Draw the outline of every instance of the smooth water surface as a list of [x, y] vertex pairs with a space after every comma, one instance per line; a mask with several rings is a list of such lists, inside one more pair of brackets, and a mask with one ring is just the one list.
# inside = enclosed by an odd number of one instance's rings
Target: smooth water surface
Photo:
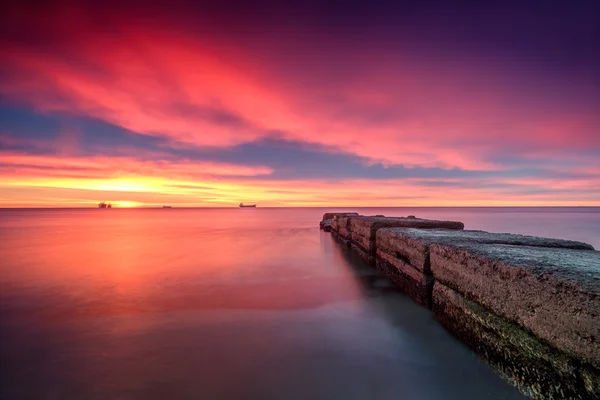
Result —
[[[516, 390], [497, 377], [477, 357], [435, 322], [428, 311], [397, 292], [389, 282], [316, 228], [325, 209], [220, 209], [0, 210], [0, 399], [369, 399], [521, 399]], [[357, 209], [363, 214], [408, 215], [431, 218], [463, 220], [468, 228], [525, 233], [587, 241], [600, 248], [600, 210], [596, 208], [551, 209]]]

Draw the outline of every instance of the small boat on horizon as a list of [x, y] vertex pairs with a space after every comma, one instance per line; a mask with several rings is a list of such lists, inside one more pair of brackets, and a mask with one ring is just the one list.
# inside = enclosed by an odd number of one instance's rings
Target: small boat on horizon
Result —
[[169, 206], [165, 205], [161, 208], [166, 209], [171, 209], [172, 207], [173, 206]]
[[99, 203], [98, 206], [100, 208], [112, 208], [112, 207], [111, 203], [107, 203], [103, 201], [104, 202]]
[[248, 204], [246, 205], [242, 203], [240, 203], [239, 206], [241, 208], [256, 208], [256, 204]]

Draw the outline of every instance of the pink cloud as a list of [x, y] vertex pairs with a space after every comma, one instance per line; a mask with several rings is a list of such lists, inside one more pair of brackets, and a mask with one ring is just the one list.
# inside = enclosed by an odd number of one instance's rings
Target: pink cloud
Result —
[[[19, 41], [0, 41], [6, 79], [0, 80], [0, 93], [10, 101], [28, 104], [43, 112], [74, 112], [103, 120], [140, 134], [177, 139], [183, 145], [227, 147], [277, 134], [285, 139], [317, 144], [363, 157], [365, 163], [451, 169], [507, 171], [513, 168], [512, 157], [552, 168], [552, 162], [570, 162], [556, 168], [561, 171], [596, 171], [594, 157], [579, 156], [590, 149], [600, 151], [598, 96], [574, 78], [572, 84], [535, 76], [524, 67], [506, 66], [500, 56], [486, 60], [446, 60], [442, 66], [406, 45], [391, 49], [352, 42], [336, 43], [324, 37], [322, 43], [291, 43], [300, 54], [280, 51], [285, 47], [279, 37], [232, 38], [212, 34], [216, 28], [209, 22], [198, 30], [170, 19], [169, 15], [159, 23], [156, 15], [123, 13], [97, 15], [88, 9], [68, 6], [41, 13], [42, 17], [26, 14], [12, 14], [12, 28], [48, 40], [49, 46], [28, 46]], [[343, 183], [311, 181], [300, 182], [244, 180], [239, 177], [260, 177], [274, 173], [268, 166], [248, 167], [222, 163], [182, 161], [142, 161], [133, 157], [75, 157], [79, 141], [76, 130], [65, 128], [56, 145], [63, 157], [45, 157], [21, 154], [3, 154], [4, 178], [14, 182], [52, 182], [52, 178], [107, 179], [126, 177], [146, 177], [154, 190], [159, 190], [151, 178], [176, 179], [191, 187], [195, 179], [203, 182], [215, 176], [227, 178], [227, 184], [251, 191], [257, 198], [277, 204], [354, 204], [379, 196], [372, 205], [390, 205], [394, 198], [415, 204], [472, 200], [476, 202], [495, 201], [500, 195], [509, 201], [550, 201], [547, 194], [529, 194], [527, 199], [497, 188], [447, 187], [441, 200], [439, 189], [409, 180], [371, 181], [348, 179]], [[597, 178], [497, 178], [496, 184], [580, 190], [597, 185]], [[220, 195], [232, 200], [236, 197], [221, 187]], [[254, 47], [245, 45], [255, 39]]]
[[26, 178], [36, 179], [44, 174], [54, 178], [61, 175], [95, 179], [103, 179], [129, 177], [160, 177], [168, 179], [197, 179], [214, 177], [243, 176], [258, 176], [271, 174], [273, 170], [267, 167], [251, 167], [224, 163], [201, 161], [202, 162], [176, 161], [145, 161], [130, 157], [109, 157], [105, 156], [83, 157], [71, 157], [39, 156], [15, 153], [2, 153], [2, 163], [8, 172], [4, 183], [8, 183], [8, 179], [21, 182]]
[[[495, 166], [485, 158], [497, 146], [580, 149], [589, 146], [600, 146], [600, 137], [595, 130], [599, 123], [598, 115], [585, 110], [578, 115], [569, 107], [562, 111], [546, 99], [526, 94], [528, 88], [502, 87], [492, 75], [502, 72], [492, 68], [486, 73], [463, 69], [463, 65], [446, 65], [444, 70], [410, 61], [410, 52], [400, 61], [370, 49], [347, 49], [346, 58], [356, 64], [348, 66], [354, 73], [353, 79], [335, 79], [335, 70], [330, 71], [333, 80], [324, 83], [320, 69], [332, 69], [332, 65], [315, 63], [298, 77], [267, 63], [257, 68], [255, 60], [260, 56], [239, 47], [227, 47], [218, 41], [144, 24], [143, 20], [128, 20], [123, 16], [111, 17], [116, 31], [84, 29], [91, 17], [82, 10], [70, 9], [44, 21], [45, 28], [60, 37], [56, 52], [39, 53], [33, 49], [4, 45], [6, 61], [15, 74], [13, 79], [2, 81], [0, 89], [4, 95], [31, 103], [42, 110], [75, 110], [143, 134], [164, 135], [199, 145], [228, 146], [257, 139], [277, 130], [287, 138], [332, 146], [381, 162], [479, 169], [489, 169]], [[230, 123], [206, 114], [205, 110], [226, 113], [240, 123]], [[315, 76], [315, 87], [303, 84]], [[523, 108], [523, 97], [532, 100]], [[312, 57], [323, 56], [316, 49]]]

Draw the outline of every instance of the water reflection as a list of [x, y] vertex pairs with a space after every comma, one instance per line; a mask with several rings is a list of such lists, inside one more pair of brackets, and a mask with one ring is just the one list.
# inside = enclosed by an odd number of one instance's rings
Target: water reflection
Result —
[[396, 292], [394, 287], [361, 260], [315, 228], [321, 210], [236, 212], [239, 210], [170, 210], [114, 210], [110, 214], [87, 211], [42, 212], [36, 215], [15, 213], [0, 219], [0, 258], [4, 261], [0, 267], [0, 398], [105, 398], [160, 399], [164, 398], [351, 399], [375, 398], [438, 399], [469, 398], [514, 399], [521, 397], [478, 361], [476, 357], [441, 328], [426, 310]]

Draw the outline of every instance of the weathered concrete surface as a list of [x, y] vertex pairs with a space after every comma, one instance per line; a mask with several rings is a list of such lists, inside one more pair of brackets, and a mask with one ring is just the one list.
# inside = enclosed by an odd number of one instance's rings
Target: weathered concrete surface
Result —
[[[332, 221], [331, 225], [332, 231], [337, 232], [339, 232], [340, 226], [346, 227], [347, 219], [351, 216], [359, 216], [358, 214], [356, 215], [335, 215]], [[343, 232], [343, 233], [345, 237], [345, 232]]]
[[431, 228], [438, 228], [443, 227], [461, 229], [465, 226], [461, 222], [428, 220], [412, 218], [388, 218], [359, 216], [361, 217], [346, 217], [345, 228], [340, 227], [340, 232], [345, 231], [344, 236], [350, 240], [353, 250], [368, 262], [374, 264], [386, 274], [402, 291], [421, 304], [430, 307], [431, 290], [434, 279], [422, 269], [416, 269], [411, 264], [396, 253], [382, 254], [378, 251], [377, 232], [385, 226], [393, 226]]
[[331, 222], [331, 228], [332, 232], [337, 233], [338, 231], [338, 223], [337, 219], [333, 219]]
[[338, 217], [334, 220], [336, 225], [336, 230], [339, 235], [347, 239], [351, 239], [351, 229], [350, 220], [353, 216], [341, 216], [339, 217]]
[[350, 240], [338, 234], [336, 231], [332, 230], [331, 229], [331, 233], [334, 240], [339, 243], [347, 247], [351, 247], [351, 243]]
[[368, 263], [373, 265], [375, 261], [375, 259], [370, 253], [366, 251], [359, 245], [351, 240], [348, 239], [348, 244], [352, 249], [355, 253], [365, 260]]
[[390, 280], [394, 282], [399, 289], [417, 302], [429, 308], [431, 307], [431, 294], [434, 281], [433, 277], [415, 269], [414, 267], [385, 253], [384, 256], [376, 259], [376, 265]]
[[360, 217], [369, 218], [373, 217], [386, 218], [382, 215], [373, 216], [355, 215], [341, 215], [334, 218], [334, 230], [343, 237], [347, 239], [351, 239], [352, 235], [351, 220], [356, 217]]
[[375, 249], [376, 233], [379, 229], [389, 227], [398, 227], [428, 229], [442, 228], [449, 229], [463, 229], [465, 225], [461, 222], [453, 221], [441, 221], [411, 218], [400, 218], [370, 217], [359, 216], [357, 217], [348, 217], [351, 226], [352, 236], [352, 240], [360, 246], [370, 255], [375, 256]]
[[326, 232], [330, 232], [331, 230], [331, 224], [333, 220], [331, 219], [327, 219], [320, 221], [320, 225], [319, 223], [320, 228]]
[[337, 212], [333, 213], [325, 213], [322, 218], [322, 220], [334, 219], [335, 217], [344, 216], [349, 216], [351, 215], [358, 216], [359, 214], [355, 212]]
[[594, 249], [591, 245], [585, 243], [573, 241], [503, 233], [491, 233], [483, 231], [467, 230], [451, 230], [439, 229], [427, 230], [408, 228], [382, 228], [376, 232], [377, 256], [381, 258], [383, 253], [389, 254], [410, 264], [417, 269], [430, 274], [429, 245], [433, 243], [451, 243], [457, 240], [464, 241], [471, 241], [476, 243], [524, 245], [538, 247], [582, 249]]
[[436, 281], [433, 291], [433, 316], [470, 347], [504, 377], [510, 381], [524, 393], [536, 399], [595, 399], [600, 395], [597, 384], [600, 372], [589, 365], [583, 365], [577, 360], [553, 348], [519, 326], [499, 316], [440, 283]]
[[418, 236], [419, 230], [408, 228], [381, 228], [376, 233], [376, 254], [378, 258], [384, 259], [395, 265], [398, 263], [403, 264], [410, 264], [414, 268], [424, 273], [430, 274], [429, 257], [429, 245], [431, 242]]
[[469, 299], [477, 302], [499, 315], [524, 327], [554, 347], [600, 369], [600, 252], [596, 251], [480, 243], [455, 240], [444, 244], [438, 243], [430, 244], [430, 256], [431, 270], [436, 280], [460, 293]]
[[359, 214], [355, 212], [344, 212], [342, 213], [325, 213], [320, 224], [321, 227], [323, 223], [323, 221], [330, 220], [331, 220], [330, 225], [330, 230], [333, 231], [337, 232], [338, 230], [338, 220], [340, 217], [349, 216], [358, 216]]

